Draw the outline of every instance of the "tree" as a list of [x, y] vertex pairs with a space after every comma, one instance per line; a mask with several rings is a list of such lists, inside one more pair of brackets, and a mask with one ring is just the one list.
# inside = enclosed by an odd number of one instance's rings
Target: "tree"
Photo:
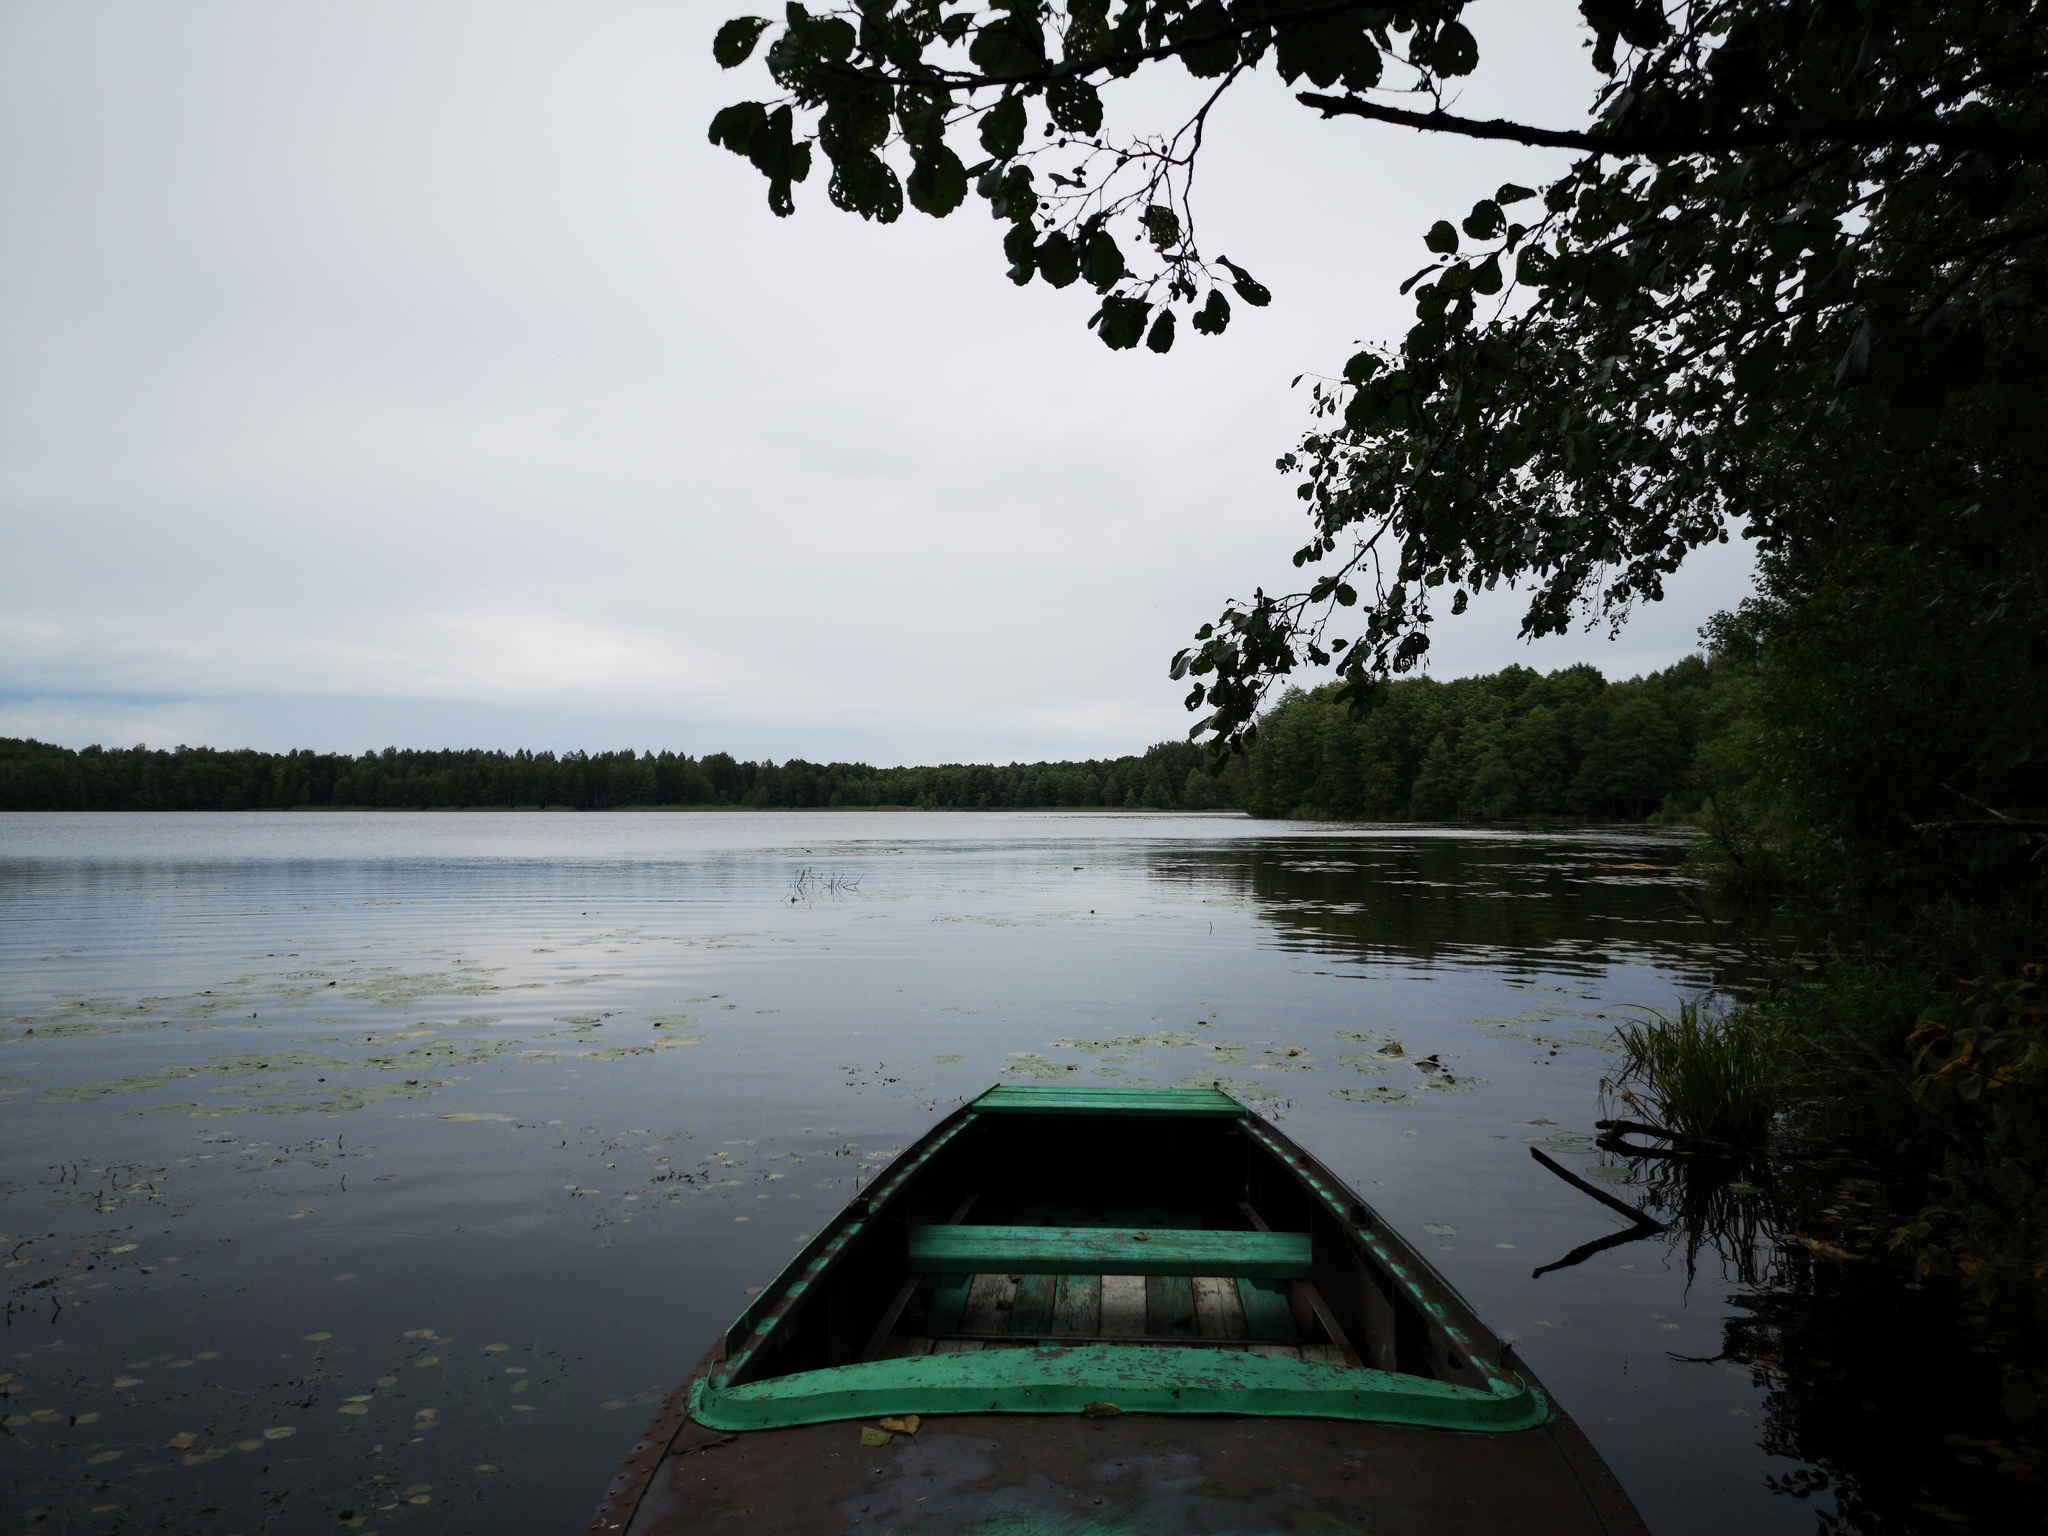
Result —
[[[1648, 0], [1581, 0], [1606, 82], [1585, 129], [1465, 119], [1441, 109], [1442, 88], [1479, 63], [1463, 0], [1121, 0], [1000, 0], [946, 10], [941, 0], [859, 0], [817, 16], [791, 3], [782, 23], [740, 17], [717, 32], [715, 56], [735, 68], [772, 32], [764, 59], [781, 97], [721, 110], [710, 134], [761, 170], [779, 216], [822, 151], [834, 205], [886, 223], [910, 207], [941, 218], [978, 196], [1001, 223], [1010, 280], [1092, 288], [1090, 325], [1110, 348], [1171, 349], [1181, 316], [1209, 335], [1271, 295], [1248, 271], [1198, 245], [1190, 187], [1210, 108], [1245, 74], [1270, 67], [1323, 117], [1573, 149], [1584, 158], [1543, 190], [1511, 186], [1426, 232], [1432, 261], [1408, 281], [1417, 321], [1397, 345], [1362, 351], [1310, 393], [1317, 426], [1281, 461], [1313, 523], [1295, 564], [1326, 567], [1302, 592], [1232, 602], [1172, 663], [1211, 740], [1241, 745], [1269, 684], [1305, 663], [1336, 665], [1352, 710], [1370, 708], [1380, 679], [1420, 663], [1443, 591], [1456, 614], [1479, 588], [1527, 585], [1526, 635], [1557, 633], [1587, 612], [1617, 623], [1701, 544], [1724, 540], [1737, 517], [1772, 551], [1824, 551], [1837, 531], [1829, 508], [1767, 495], [1768, 466], [1815, 435], [1923, 442], [1957, 409], [1993, 415], [2008, 436], [2042, 433], [2041, 347], [2048, 14], [2026, 0], [1704, 0], [1667, 9]], [[1189, 120], [1112, 142], [1101, 135], [1103, 90], [1170, 61], [1216, 87]], [[1330, 632], [1355, 607], [1352, 634]]]

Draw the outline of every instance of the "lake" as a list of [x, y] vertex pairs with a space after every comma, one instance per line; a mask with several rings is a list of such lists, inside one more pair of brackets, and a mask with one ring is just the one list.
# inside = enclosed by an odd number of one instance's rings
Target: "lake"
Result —
[[1767, 1322], [1773, 1257], [1661, 1237], [1625, 1243], [1534, 1279], [1531, 1274], [1624, 1222], [1532, 1160], [1532, 1145], [1631, 1200], [1641, 1197], [1590, 1145], [1612, 1023], [1740, 975], [1688, 904], [1683, 837], [1654, 829], [1492, 830], [1337, 826], [1139, 813], [795, 813], [60, 815], [0, 817], [4, 1250], [7, 1506], [48, 1532], [577, 1532], [654, 1405], [758, 1288], [894, 1151], [996, 1081], [1219, 1083], [1280, 1122], [1421, 1245], [1577, 1418], [1659, 1534], [1909, 1528], [1917, 1519], [1862, 1393], [1905, 1388], [1842, 1385], [1844, 1428], [1823, 1432], [1777, 1356], [1727, 1347]]

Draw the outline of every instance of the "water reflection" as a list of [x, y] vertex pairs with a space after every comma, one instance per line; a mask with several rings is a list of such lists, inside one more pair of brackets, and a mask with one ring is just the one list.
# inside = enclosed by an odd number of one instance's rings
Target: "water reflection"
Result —
[[1325, 841], [1289, 840], [1157, 851], [1146, 862], [1153, 881], [1193, 887], [1219, 883], [1254, 900], [1282, 944], [1366, 960], [1390, 957], [1416, 962], [1489, 960], [1520, 969], [1601, 968], [1628, 954], [1678, 966], [1708, 986], [1741, 957], [1710, 944], [1711, 934], [1687, 905], [1688, 885], [1678, 878], [1687, 843], [1680, 835], [1576, 833], [1437, 834], [1379, 830], [1372, 837], [1336, 847]]

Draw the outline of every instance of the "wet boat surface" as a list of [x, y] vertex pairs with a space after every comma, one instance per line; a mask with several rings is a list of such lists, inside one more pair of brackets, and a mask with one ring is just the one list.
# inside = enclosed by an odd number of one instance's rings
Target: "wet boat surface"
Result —
[[1645, 1527], [1584, 1436], [1433, 1268], [1320, 1164], [1234, 1100], [1208, 1091], [997, 1088], [953, 1114], [888, 1166], [743, 1314], [669, 1398], [614, 1480], [588, 1529], [592, 1536], [673, 1536], [697, 1531], [1115, 1533], [1526, 1532], [1549, 1536], [1637, 1536]]

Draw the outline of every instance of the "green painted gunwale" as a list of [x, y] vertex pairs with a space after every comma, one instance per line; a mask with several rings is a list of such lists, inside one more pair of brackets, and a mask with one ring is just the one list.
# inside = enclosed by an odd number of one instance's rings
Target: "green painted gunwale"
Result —
[[690, 1416], [713, 1430], [746, 1431], [888, 1415], [971, 1413], [1078, 1413], [1092, 1404], [1109, 1404], [1126, 1413], [1328, 1418], [1493, 1433], [1532, 1429], [1546, 1422], [1550, 1409], [1542, 1393], [1520, 1382], [1497, 1381], [1491, 1392], [1417, 1377], [1275, 1356], [1191, 1348], [1049, 1345], [874, 1361], [786, 1375], [736, 1387], [714, 1388], [701, 1378], [692, 1388]]
[[[1498, 1434], [1539, 1427], [1552, 1413], [1542, 1392], [1474, 1357], [1489, 1386], [1481, 1389], [1403, 1374], [1227, 1350], [1105, 1345], [1004, 1348], [851, 1364], [730, 1385], [789, 1308], [870, 1223], [913, 1175], [982, 1113], [1113, 1114], [1237, 1118], [1341, 1218], [1361, 1210], [1271, 1137], [1246, 1107], [1217, 1090], [1000, 1085], [981, 1095], [886, 1169], [864, 1197], [815, 1236], [727, 1331], [727, 1358], [689, 1389], [690, 1416], [710, 1428], [735, 1431], [784, 1427], [886, 1415], [983, 1412], [1064, 1413], [1107, 1402], [1124, 1412], [1332, 1418]], [[1360, 1225], [1357, 1236], [1459, 1347], [1471, 1344], [1420, 1280], [1423, 1273], [1445, 1285], [1425, 1261], [1418, 1272], [1398, 1262], [1378, 1233]]]

